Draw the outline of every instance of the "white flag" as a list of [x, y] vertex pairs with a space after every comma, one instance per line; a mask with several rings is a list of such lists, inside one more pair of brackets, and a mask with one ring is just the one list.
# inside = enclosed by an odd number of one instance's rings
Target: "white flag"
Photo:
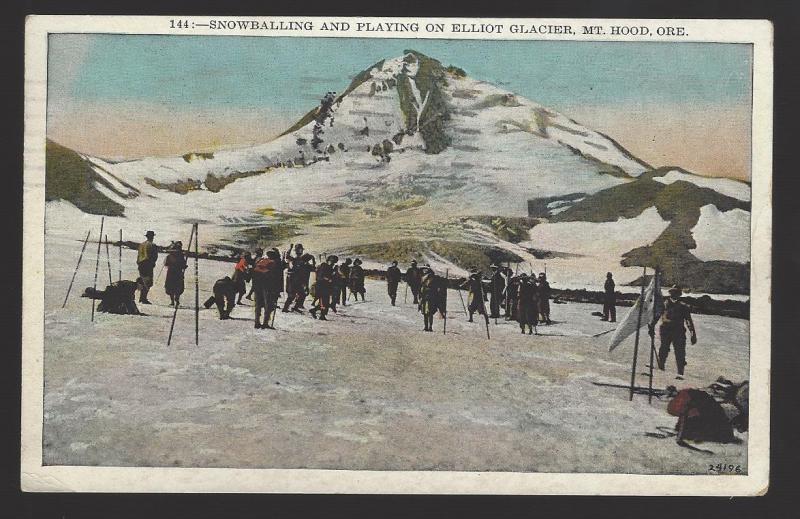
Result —
[[660, 315], [662, 305], [659, 279], [660, 275], [656, 274], [652, 278], [644, 293], [629, 310], [616, 329], [610, 339], [609, 346], [609, 353], [613, 350], [628, 337], [636, 331], [639, 317], [639, 310], [640, 306], [644, 305], [642, 309], [640, 326], [643, 327]]

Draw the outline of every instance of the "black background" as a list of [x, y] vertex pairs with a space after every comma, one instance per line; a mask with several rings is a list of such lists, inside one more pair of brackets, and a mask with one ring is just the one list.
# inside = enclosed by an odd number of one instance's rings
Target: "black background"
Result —
[[[261, 517], [431, 517], [454, 516], [499, 517], [599, 517], [648, 519], [652, 517], [689, 518], [800, 517], [800, 506], [792, 500], [800, 486], [797, 476], [800, 471], [798, 421], [800, 388], [794, 379], [800, 372], [800, 342], [797, 337], [800, 309], [797, 303], [800, 256], [795, 232], [798, 221], [798, 130], [797, 97], [800, 93], [797, 52], [800, 10], [793, 1], [754, 2], [746, 1], [591, 1], [457, 2], [361, 1], [276, 1], [226, 2], [155, 0], [122, 1], [104, 0], [66, 1], [62, 0], [8, 1], [0, 11], [0, 46], [5, 73], [0, 78], [3, 122], [7, 125], [3, 140], [2, 200], [0, 218], [6, 230], [0, 255], [3, 262], [0, 313], [4, 341], [0, 342], [0, 424], [3, 434], [0, 446], [0, 517], [40, 518]], [[391, 496], [127, 494], [26, 494], [19, 491], [21, 291], [24, 16], [28, 14], [279, 15], [517, 17], [770, 19], [775, 25], [775, 64], [773, 202], [773, 312], [771, 458], [770, 490], [764, 498], [631, 498], [597, 497]], [[653, 479], [652, 493], [659, 493], [658, 479]]]

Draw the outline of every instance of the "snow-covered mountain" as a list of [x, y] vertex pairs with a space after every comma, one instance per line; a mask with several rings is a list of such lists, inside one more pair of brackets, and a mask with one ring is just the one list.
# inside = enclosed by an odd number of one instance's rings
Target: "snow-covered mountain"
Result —
[[675, 168], [654, 170], [609, 137], [543, 106], [475, 78], [413, 50], [400, 57], [380, 61], [357, 75], [343, 93], [331, 93], [278, 138], [261, 145], [215, 152], [190, 152], [182, 156], [115, 163], [76, 153], [49, 141], [47, 167], [47, 232], [75, 231], [74, 220], [88, 214], [106, 214], [109, 227], [135, 240], [148, 228], [157, 231], [157, 243], [188, 238], [189, 222], [201, 221], [201, 247], [211, 249], [303, 242], [310, 251], [356, 253], [381, 264], [395, 257], [403, 263], [415, 255], [460, 275], [471, 264], [487, 265], [489, 261], [509, 261], [527, 269], [541, 270], [546, 260], [554, 286], [598, 287], [608, 269], [623, 283], [638, 278], [643, 265], [664, 267], [669, 281], [707, 292], [746, 293], [749, 265], [749, 184], [727, 179], [709, 179]]

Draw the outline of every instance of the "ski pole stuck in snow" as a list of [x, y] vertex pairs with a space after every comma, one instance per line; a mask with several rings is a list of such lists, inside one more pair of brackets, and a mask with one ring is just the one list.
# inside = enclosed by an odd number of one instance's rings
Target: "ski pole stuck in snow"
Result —
[[109, 248], [109, 242], [108, 237], [109, 236], [105, 235], [105, 239], [106, 251], [108, 269], [109, 279], [109, 285], [113, 284], [111, 269], [111, 264]]
[[[95, 270], [93, 286], [93, 290], [96, 291], [97, 287], [97, 280], [99, 265], [100, 254], [103, 232], [104, 221], [104, 217], [101, 217], [100, 233], [98, 239], [98, 245], [96, 257], [96, 266]], [[95, 306], [95, 300], [93, 297], [92, 302], [91, 321], [94, 322]]]
[[84, 253], [87, 244], [91, 233], [91, 230], [87, 232], [87, 235], [82, 246], [78, 261], [66, 294], [62, 307], [63, 308], [65, 307], [70, 293]]

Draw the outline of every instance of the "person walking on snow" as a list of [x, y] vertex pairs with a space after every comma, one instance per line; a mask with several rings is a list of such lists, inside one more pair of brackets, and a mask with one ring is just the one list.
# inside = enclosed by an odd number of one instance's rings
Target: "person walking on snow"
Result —
[[615, 306], [616, 302], [615, 284], [611, 272], [608, 272], [604, 287], [604, 293], [603, 316], [601, 320], [605, 321], [616, 322], [616, 310]]
[[177, 241], [172, 244], [166, 257], [164, 263], [166, 269], [165, 290], [171, 301], [170, 306], [179, 306], [180, 302], [180, 297], [184, 291], [185, 287], [184, 281], [185, 273], [188, 264], [182, 250], [182, 241]]
[[387, 291], [391, 301], [391, 305], [395, 307], [396, 303], [397, 289], [402, 277], [402, 273], [398, 267], [398, 262], [394, 260], [389, 268], [388, 266], [386, 273], [387, 287]]
[[678, 286], [674, 286], [668, 290], [669, 296], [665, 302], [662, 314], [648, 324], [648, 333], [652, 338], [655, 334], [655, 325], [659, 323], [659, 330], [660, 346], [657, 360], [659, 370], [664, 370], [666, 361], [670, 350], [670, 346], [674, 346], [674, 351], [678, 375], [677, 379], [682, 379], [686, 362], [686, 328], [690, 333], [690, 340], [692, 345], [697, 344], [697, 337], [689, 306], [681, 300], [682, 291]]

